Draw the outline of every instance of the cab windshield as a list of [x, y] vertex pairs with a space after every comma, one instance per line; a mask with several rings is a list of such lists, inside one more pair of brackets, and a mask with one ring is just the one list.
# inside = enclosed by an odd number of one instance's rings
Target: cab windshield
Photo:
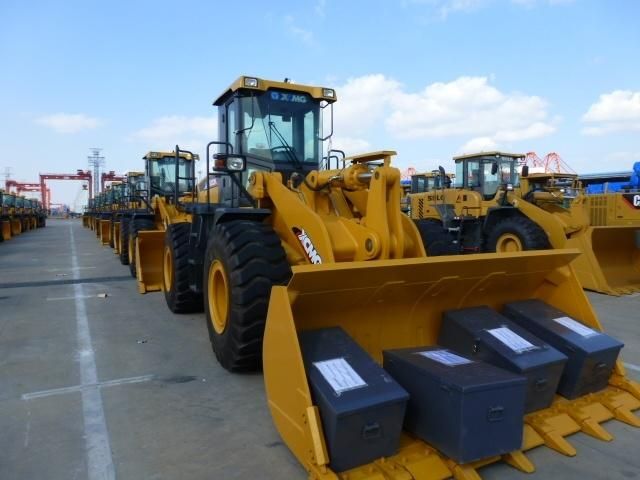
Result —
[[494, 197], [501, 185], [510, 184], [517, 186], [519, 181], [517, 158], [505, 157], [484, 157], [486, 158], [468, 159], [456, 162], [456, 178], [455, 183], [456, 187], [462, 187], [479, 191], [486, 200]]
[[249, 155], [270, 160], [277, 163], [282, 162], [296, 164], [318, 164], [320, 156], [320, 109], [319, 102], [306, 93], [271, 90], [258, 95], [240, 98], [240, 117], [236, 123], [233, 118], [229, 119], [230, 129], [235, 124], [238, 128], [235, 133], [241, 135], [241, 151]]
[[[151, 186], [151, 195], [169, 195], [174, 193], [176, 181], [175, 157], [171, 156], [151, 160], [149, 175]], [[180, 157], [178, 165], [178, 177], [189, 177], [191, 174], [191, 160]], [[179, 180], [179, 195], [193, 190], [192, 183], [190, 180], [183, 178]]]

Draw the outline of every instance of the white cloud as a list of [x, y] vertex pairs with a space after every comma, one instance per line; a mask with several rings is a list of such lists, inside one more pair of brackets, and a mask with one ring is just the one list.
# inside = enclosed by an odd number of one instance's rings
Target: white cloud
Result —
[[[504, 4], [504, 1], [500, 2], [497, 0], [403, 0], [402, 6], [419, 5], [424, 5], [430, 8], [438, 16], [440, 20], [446, 20], [450, 15], [460, 13], [468, 14], [490, 6]], [[530, 9], [542, 5], [554, 6], [570, 4], [576, 0], [510, 0], [511, 4], [521, 7]]]
[[326, 0], [318, 0], [314, 6], [314, 10], [317, 16], [324, 18], [326, 15]]
[[395, 80], [388, 78], [381, 74], [372, 74], [348, 79], [346, 84], [337, 89], [338, 101], [335, 105], [334, 121], [336, 126], [336, 132], [341, 135], [352, 136], [360, 136], [370, 131], [371, 127], [380, 122], [388, 110], [391, 99], [401, 91], [401, 84]]
[[168, 115], [154, 119], [149, 126], [142, 128], [131, 135], [131, 139], [144, 141], [145, 148], [162, 150], [171, 149], [177, 144], [184, 149], [203, 155], [207, 142], [218, 137], [217, 119], [213, 117], [205, 117], [197, 116], [191, 117], [179, 115]]
[[612, 132], [623, 131], [640, 131], [640, 91], [635, 92], [627, 90], [616, 90], [612, 92], [600, 95], [599, 100], [590, 106], [589, 110], [582, 116], [582, 121], [589, 124], [582, 132], [587, 135], [600, 135]]
[[416, 139], [457, 137], [466, 143], [464, 147], [494, 147], [502, 143], [543, 137], [555, 132], [555, 120], [549, 119], [547, 102], [543, 98], [517, 93], [505, 93], [492, 86], [487, 77], [461, 77], [450, 82], [438, 82], [430, 84], [416, 92], [410, 92], [397, 80], [378, 74], [349, 79], [345, 85], [337, 90], [340, 100], [335, 107], [336, 133], [348, 137], [362, 138], [372, 143], [365, 135], [374, 127], [381, 124], [392, 137], [403, 139]]
[[309, 46], [315, 46], [315, 39], [312, 31], [304, 29], [298, 26], [294, 17], [290, 15], [284, 16], [284, 21], [287, 27], [289, 34], [296, 38], [306, 45]]
[[555, 6], [572, 4], [576, 0], [511, 0], [511, 3], [528, 8], [532, 8], [541, 4], [546, 4], [550, 6]]
[[82, 113], [78, 114], [58, 113], [47, 115], [35, 119], [35, 122], [40, 125], [47, 127], [59, 133], [77, 133], [81, 131], [95, 128], [99, 126], [103, 123], [101, 119], [89, 116]]
[[141, 129], [134, 133], [134, 137], [147, 140], [166, 139], [170, 142], [172, 137], [188, 135], [193, 135], [212, 138], [217, 136], [217, 119], [214, 117], [191, 117], [176, 115], [164, 116], [154, 119], [150, 126]]
[[477, 137], [470, 140], [463, 145], [459, 148], [458, 153], [464, 154], [469, 153], [497, 150], [499, 145], [493, 138], [489, 137]]
[[450, 14], [459, 12], [468, 13], [479, 9], [487, 4], [487, 0], [447, 0], [445, 1], [439, 2], [440, 4], [438, 11], [441, 18], [446, 19]]
[[344, 137], [339, 135], [335, 135], [332, 139], [332, 148], [344, 151], [348, 156], [360, 153], [364, 153], [370, 151], [372, 145], [366, 140], [361, 138], [351, 137]]

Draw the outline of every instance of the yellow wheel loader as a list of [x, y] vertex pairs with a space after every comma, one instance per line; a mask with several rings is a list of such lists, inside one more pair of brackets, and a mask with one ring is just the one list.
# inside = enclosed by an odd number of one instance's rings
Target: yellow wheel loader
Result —
[[11, 228], [11, 237], [16, 236], [21, 234], [23, 230], [19, 212], [20, 211], [17, 205], [19, 196], [9, 193], [8, 195], [7, 202]]
[[482, 252], [509, 252], [553, 248], [578, 248], [582, 254], [574, 261], [573, 266], [584, 288], [612, 295], [627, 293], [640, 289], [640, 231], [637, 226], [620, 224], [606, 227], [591, 224], [587, 207], [588, 200], [579, 187], [576, 176], [571, 174], [531, 173], [523, 166], [521, 176], [518, 169], [524, 155], [499, 152], [489, 152], [453, 158], [456, 164], [456, 183], [454, 188], [444, 188], [424, 193], [411, 194], [411, 217], [417, 222], [428, 252], [434, 255]]
[[129, 265], [129, 231], [131, 218], [136, 213], [147, 213], [143, 200], [146, 196], [145, 190], [144, 172], [130, 171], [125, 174], [126, 181], [122, 185], [120, 195], [120, 200], [116, 207], [114, 228], [113, 232], [114, 238], [114, 249], [122, 265]]
[[[516, 300], [537, 299], [563, 311], [576, 322], [575, 328], [602, 329], [570, 265], [579, 253], [576, 249], [427, 258], [417, 228], [399, 209], [401, 194], [400, 172], [389, 164], [394, 152], [386, 151], [346, 158], [344, 168], [318, 171], [323, 136], [319, 112], [337, 99], [334, 90], [241, 76], [215, 103], [219, 108], [220, 141], [207, 145], [206, 176], [196, 189], [188, 166], [171, 177], [176, 185], [181, 179], [185, 185], [168, 200], [155, 196], [153, 229], [137, 231], [137, 278], [143, 287], [160, 284], [170, 309], [174, 297], [189, 292], [202, 295], [213, 352], [223, 367], [234, 372], [263, 368], [268, 405], [281, 437], [313, 479], [341, 480], [479, 479], [477, 468], [501, 460], [527, 473], [535, 468], [522, 451], [544, 445], [570, 457], [577, 452], [565, 437], [580, 431], [606, 441], [612, 437], [600, 424], [612, 417], [638, 428], [640, 421], [632, 412], [640, 407], [640, 386], [626, 377], [620, 360], [604, 389], [572, 400], [557, 397], [550, 407], [524, 415], [522, 443], [512, 451], [467, 463], [454, 462], [431, 444], [405, 431], [395, 451], [339, 472], [331, 468], [328, 432], [309, 381], [312, 366], [305, 366], [301, 336], [326, 327], [339, 327], [379, 365], [386, 350], [434, 345], [438, 339], [444, 311], [485, 304], [497, 310]], [[368, 423], [355, 427], [363, 439], [372, 441], [385, 433], [378, 424]], [[183, 153], [177, 146], [174, 153], [174, 167], [178, 170]], [[501, 411], [496, 407], [485, 415], [498, 422]], [[358, 383], [357, 377], [342, 369], [349, 381]]]
[[[185, 213], [181, 206], [186, 202], [191, 203], [195, 186], [195, 162], [199, 157], [191, 152], [181, 151], [178, 147], [175, 152], [148, 152], [143, 158], [145, 162], [145, 177], [137, 177], [134, 196], [131, 200], [133, 209], [129, 221], [127, 244], [128, 262], [131, 274], [138, 280], [139, 291], [143, 293], [162, 290], [162, 251], [166, 229], [172, 237], [174, 246], [178, 252], [182, 253], [189, 242], [189, 232], [185, 231], [184, 225], [188, 223], [191, 217]], [[178, 294], [168, 293], [174, 301], [172, 310], [177, 313], [201, 310], [201, 296], [191, 290], [185, 278], [179, 277], [177, 285], [183, 290]], [[179, 276], [185, 267], [182, 262], [184, 255], [180, 254], [171, 265], [175, 265]]]
[[586, 204], [589, 212], [591, 226], [620, 226], [629, 225], [636, 226], [640, 225], [640, 190], [628, 190], [613, 193], [591, 194], [586, 195]]
[[11, 195], [7, 193], [0, 189], [0, 241], [5, 241], [11, 239], [12, 234], [11, 221], [11, 215], [10, 211], [11, 207]]

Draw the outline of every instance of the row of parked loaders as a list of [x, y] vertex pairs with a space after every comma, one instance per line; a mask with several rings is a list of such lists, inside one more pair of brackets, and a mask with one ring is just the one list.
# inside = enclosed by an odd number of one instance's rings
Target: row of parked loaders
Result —
[[[602, 391], [606, 387], [623, 344], [614, 338], [590, 328], [541, 300], [525, 300], [506, 304], [501, 313], [487, 306], [444, 311], [437, 345], [385, 350], [381, 367], [340, 327], [301, 331], [300, 343], [313, 398], [319, 408], [332, 469], [339, 472], [396, 454], [401, 444], [401, 434], [403, 430], [431, 445], [457, 464], [468, 464], [521, 451], [534, 436], [546, 436], [550, 433], [545, 422], [548, 410], [541, 416], [535, 412], [549, 408], [556, 398], [575, 399]], [[608, 411], [586, 412], [568, 409], [563, 419], [574, 432], [581, 430], [604, 441], [612, 438], [598, 422], [612, 417]], [[564, 455], [575, 455], [575, 450], [560, 435], [550, 444]], [[638, 421], [628, 408], [620, 405], [616, 412], [619, 419], [638, 426]], [[513, 461], [526, 469], [526, 458], [515, 455]], [[449, 476], [448, 469], [442, 469], [444, 479]]]
[[[600, 424], [613, 418], [640, 428], [633, 411], [640, 408], [640, 384], [626, 377], [621, 359], [615, 360], [622, 345], [604, 334], [571, 264], [581, 254], [578, 249], [561, 249], [428, 257], [415, 224], [400, 212], [400, 171], [391, 165], [392, 150], [340, 158], [335, 169], [321, 163], [318, 132], [306, 124], [336, 100], [335, 90], [241, 76], [218, 100], [220, 138], [208, 144], [204, 168], [208, 175], [196, 184], [195, 155], [178, 148], [173, 152], [150, 152], [138, 181], [130, 174], [120, 203], [114, 190], [91, 204], [84, 221], [105, 244], [111, 244], [136, 278], [140, 293], [163, 290], [168, 308], [176, 314], [204, 310], [211, 344], [220, 365], [231, 371], [263, 370], [267, 403], [278, 433], [313, 480], [402, 480], [479, 479], [477, 468], [501, 460], [527, 473], [535, 470], [524, 452], [543, 444], [571, 457], [577, 452], [565, 437], [580, 431], [605, 441], [613, 438]], [[266, 123], [274, 133], [265, 139], [270, 149], [247, 143]], [[318, 147], [306, 151], [309, 141]]]

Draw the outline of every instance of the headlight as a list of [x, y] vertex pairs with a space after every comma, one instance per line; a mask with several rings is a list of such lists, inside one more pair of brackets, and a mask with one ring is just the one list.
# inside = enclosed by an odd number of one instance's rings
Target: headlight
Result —
[[514, 189], [514, 188], [513, 184], [508, 183], [506, 186], [506, 190], [509, 191], [513, 191]]
[[244, 170], [244, 159], [241, 157], [233, 157], [229, 156], [227, 160], [227, 169], [231, 171], [240, 171]]
[[324, 97], [331, 98], [335, 98], [335, 92], [333, 89], [323, 88], [322, 92], [322, 96]]
[[244, 86], [246, 87], [253, 88], [257, 88], [258, 86], [258, 80], [257, 78], [249, 77], [245, 77], [244, 80]]
[[244, 171], [246, 162], [244, 156], [236, 154], [217, 153], [213, 155], [214, 165], [214, 170], [221, 171], [237, 172]]

